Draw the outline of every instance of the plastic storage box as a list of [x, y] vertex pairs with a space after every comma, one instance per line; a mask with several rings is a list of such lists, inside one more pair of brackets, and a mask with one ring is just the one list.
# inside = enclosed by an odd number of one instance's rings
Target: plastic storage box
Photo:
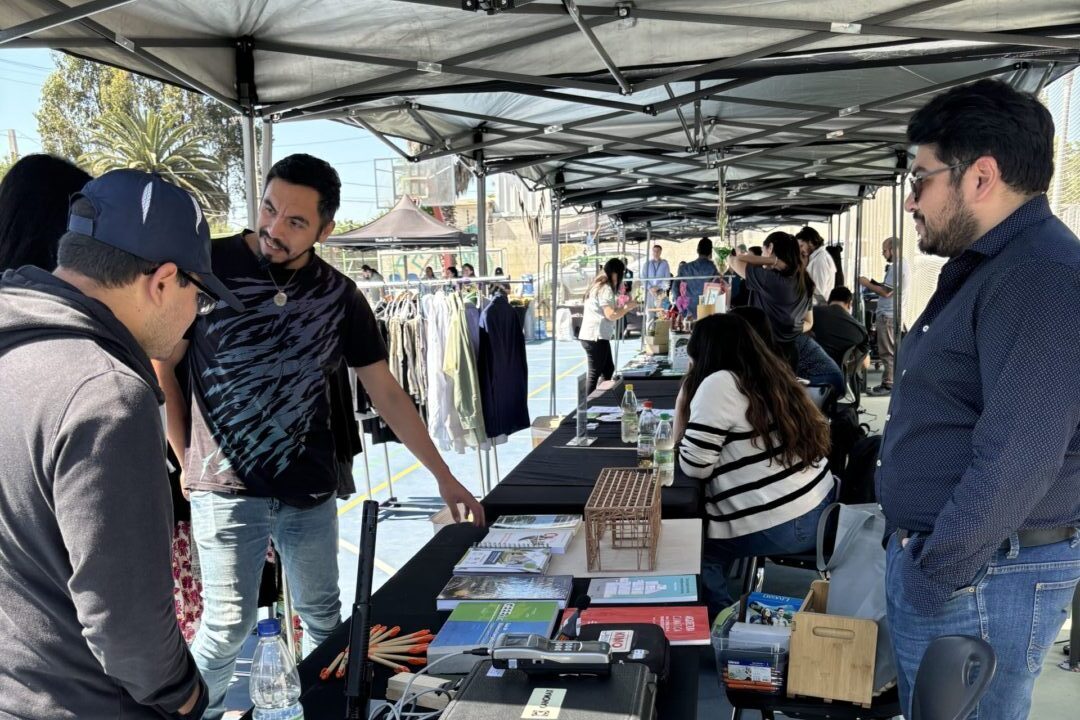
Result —
[[783, 692], [786, 678], [788, 662], [788, 651], [779, 645], [755, 647], [745, 646], [737, 642], [732, 642], [728, 635], [736, 618], [732, 617], [711, 638], [715, 656], [720, 684], [727, 690], [745, 692], [758, 692], [763, 694], [778, 695]]

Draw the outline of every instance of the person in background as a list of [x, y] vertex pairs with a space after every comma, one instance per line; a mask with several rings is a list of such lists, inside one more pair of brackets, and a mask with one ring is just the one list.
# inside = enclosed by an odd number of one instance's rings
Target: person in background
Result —
[[759, 257], [763, 257], [763, 248], [760, 246], [750, 246], [748, 249], [749, 254]]
[[69, 201], [91, 179], [90, 175], [68, 161], [47, 154], [30, 154], [16, 161], [9, 169], [0, 184], [0, 271], [32, 265], [50, 272], [57, 266], [57, 241], [66, 230]]
[[836, 268], [836, 272], [834, 284], [833, 288], [846, 286], [844, 272], [843, 274], [842, 246], [838, 244], [828, 245], [825, 248], [831, 257]]
[[615, 370], [611, 350], [610, 341], [615, 329], [615, 322], [636, 308], [637, 304], [631, 298], [621, 308], [617, 306], [616, 289], [621, 287], [625, 270], [625, 264], [615, 257], [605, 263], [603, 270], [590, 284], [584, 296], [583, 318], [578, 338], [586, 353], [588, 369], [588, 392], [591, 393], [602, 379], [612, 379]]
[[686, 278], [690, 305], [689, 310], [691, 317], [696, 317], [697, 306], [706, 282], [719, 281], [720, 273], [712, 259], [713, 249], [713, 243], [708, 237], [704, 237], [699, 240], [697, 247], [697, 258], [693, 261], [681, 266], [678, 273], [678, 278]]
[[830, 293], [828, 305], [813, 307], [813, 333], [816, 341], [837, 364], [841, 364], [845, 356], [852, 348], [856, 348], [868, 362], [869, 342], [867, 329], [852, 317], [853, 302], [853, 293], [847, 287], [837, 287]]
[[209, 696], [175, 619], [171, 567], [172, 510], [163, 442], [162, 397], [150, 360], [169, 357], [194, 319], [223, 301], [239, 313], [244, 307], [212, 274], [210, 232], [200, 207], [190, 195], [153, 174], [118, 169], [90, 182], [73, 198], [66, 232], [59, 239], [56, 270], [52, 274], [33, 266], [7, 271], [0, 282], [0, 376], [19, 380], [0, 384], [6, 422], [0, 425], [0, 601], [0, 717], [124, 718], [201, 717]]
[[824, 246], [824, 239], [813, 227], [805, 226], [795, 236], [799, 244], [800, 251], [806, 263], [806, 270], [814, 284], [813, 305], [826, 305], [836, 280], [837, 267], [832, 257]]
[[475, 270], [473, 266], [469, 263], [463, 263], [461, 270], [461, 277], [466, 278], [470, 278], [475, 277]]
[[[881, 284], [863, 277], [858, 278], [859, 285], [879, 296], [875, 317], [878, 353], [883, 366], [882, 380], [880, 384], [869, 391], [870, 395], [887, 395], [891, 392], [893, 383], [897, 343], [895, 328], [895, 309], [894, 296], [896, 288], [896, 265], [894, 261], [899, 241], [897, 237], [891, 237], [883, 241], [882, 253], [887, 263], [884, 279]], [[901, 289], [902, 297], [907, 295], [910, 277], [908, 264], [904, 263]]]
[[[794, 370], [796, 377], [803, 379], [813, 386], [828, 386], [839, 396], [845, 392], [844, 376], [838, 364], [832, 360], [822, 348], [805, 333], [795, 340], [798, 354], [797, 364]], [[731, 312], [746, 320], [762, 339], [766, 346], [781, 357], [785, 357], [782, 350], [777, 347], [770, 322], [766, 313], [759, 308], [750, 306], [732, 308]]]
[[647, 328], [645, 332], [651, 332], [651, 327], [657, 316], [654, 310], [658, 309], [655, 301], [656, 295], [653, 290], [660, 288], [667, 290], [671, 283], [671, 273], [668, 261], [662, 258], [662, 247], [658, 244], [651, 247], [651, 257], [643, 269], [643, 277], [645, 289], [645, 312]]
[[903, 342], [876, 475], [888, 541], [886, 583], [889, 627], [898, 664], [901, 710], [910, 718], [912, 686], [926, 649], [937, 636], [961, 634], [984, 638], [994, 649], [998, 665], [988, 690], [970, 716], [985, 720], [1019, 720], [1029, 716], [1033, 686], [1061, 630], [1080, 577], [1080, 393], [1080, 313], [1080, 239], [1053, 215], [1046, 194], [1054, 169], [1054, 122], [1040, 99], [995, 80], [983, 80], [939, 94], [913, 115], [907, 127], [908, 142], [916, 148], [905, 209], [913, 215], [921, 252], [948, 258], [929, 303]]
[[459, 274], [458, 270], [455, 266], [451, 265], [446, 267], [443, 271], [443, 279], [455, 279], [459, 278]]
[[[337, 367], [351, 367], [371, 402], [405, 446], [433, 475], [455, 521], [461, 521], [460, 503], [483, 525], [483, 507], [456, 479], [436, 449], [411, 399], [392, 376], [375, 316], [353, 282], [321, 259], [313, 250], [332, 233], [340, 198], [340, 178], [328, 162], [300, 153], [277, 161], [268, 172], [259, 208], [258, 229], [215, 241], [212, 252], [215, 272], [248, 301], [244, 314], [220, 307], [196, 322], [189, 336], [167, 360], [155, 364], [167, 401], [169, 442], [185, 462], [184, 483], [191, 496], [193, 524], [204, 580], [204, 614], [191, 651], [209, 687], [208, 719], [222, 717], [224, 698], [238, 655], [255, 625], [259, 579], [271, 539], [280, 558], [296, 609], [304, 624], [304, 645], [309, 652], [331, 635], [340, 623], [337, 496], [340, 469], [334, 429], [340, 427], [332, 399], [338, 388]], [[175, 372], [181, 357], [189, 363], [190, 395], [183, 394]]]
[[[384, 282], [384, 277], [376, 269], [366, 264], [361, 266], [361, 278], [366, 282]], [[368, 299], [369, 304], [374, 307], [381, 301], [384, 289], [382, 286], [374, 286], [365, 289], [363, 292]]]
[[805, 552], [814, 549], [819, 515], [835, 496], [834, 481], [826, 460], [830, 441], [828, 423], [781, 358], [769, 350], [755, 331], [739, 316], [729, 313], [708, 316], [696, 323], [687, 348], [691, 364], [676, 401], [676, 435], [682, 472], [704, 481], [706, 527], [701, 574], [710, 618], [735, 601], [728, 587], [728, 576], [738, 558]]
[[794, 237], [785, 232], [777, 231], [767, 236], [762, 257], [732, 254], [727, 260], [731, 269], [745, 279], [751, 291], [751, 306], [761, 308], [768, 315], [779, 352], [787, 359], [793, 371], [798, 367], [798, 351], [796, 340], [807, 331], [812, 323], [811, 309], [814, 284], [802, 264], [798, 244]]
[[424, 270], [423, 279], [428, 280], [432, 280], [436, 279], [432, 266], [426, 266]]
[[[509, 283], [497, 282], [493, 282], [491, 286], [492, 291], [497, 291], [507, 295], [511, 295], [511, 289]], [[505, 275], [503, 268], [497, 267], [494, 272], [495, 277], [504, 277]]]

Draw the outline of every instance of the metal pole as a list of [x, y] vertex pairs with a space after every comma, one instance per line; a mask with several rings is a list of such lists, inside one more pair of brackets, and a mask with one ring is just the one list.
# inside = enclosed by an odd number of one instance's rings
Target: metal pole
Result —
[[268, 173], [273, 163], [273, 123], [265, 119], [262, 122], [262, 139], [258, 180], [263, 180]]
[[393, 488], [393, 479], [391, 470], [391, 466], [388, 452], [387, 445], [384, 441], [382, 444], [389, 494], [387, 503], [391, 503], [396, 501]]
[[552, 330], [551, 335], [550, 399], [549, 415], [556, 416], [556, 314], [558, 305], [559, 275], [559, 234], [561, 199], [558, 194], [552, 192], [552, 268], [551, 309], [550, 313]]
[[367, 494], [367, 499], [372, 499], [372, 491], [368, 453], [368, 448], [366, 440], [365, 432], [362, 425], [363, 421], [361, 419], [360, 424], [360, 438], [364, 465]]
[[486, 174], [481, 170], [476, 174], [477, 194], [477, 225], [478, 271], [480, 276], [488, 275], [487, 258], [487, 236], [486, 201], [487, 197], [486, 186]]
[[[614, 364], [615, 371], [618, 372], [619, 364], [619, 352], [621, 345], [621, 340], [627, 324], [625, 318], [619, 320], [616, 324], [616, 337], [615, 341]], [[618, 226], [619, 236], [619, 247], [620, 259], [626, 262], [626, 244], [625, 227], [624, 223], [620, 221]]]
[[486, 475], [484, 471], [484, 466], [480, 448], [478, 445], [476, 451], [476, 456], [478, 464], [482, 495], [486, 496], [487, 492], [487, 484]]
[[906, 178], [902, 175], [898, 180], [898, 185], [894, 185], [893, 192], [896, 200], [894, 218], [894, 235], [897, 239], [894, 255], [894, 278], [895, 286], [893, 307], [894, 313], [894, 328], [896, 341], [895, 346], [894, 366], [898, 359], [902, 336], [903, 318], [904, 241], [903, 236], [903, 189]]
[[[857, 279], [862, 273], [862, 234], [863, 226], [862, 199], [856, 204], [854, 275]], [[865, 325], [865, 310], [863, 301], [861, 287], [855, 297], [856, 301], [856, 307], [857, 319]], [[850, 214], [849, 216], [849, 232], [850, 230]]]
[[493, 444], [492, 446], [495, 466], [495, 484], [497, 485], [501, 480], [501, 472], [499, 466], [498, 454], [497, 450], [497, 446]]
[[247, 209], [247, 229], [256, 229], [257, 219], [257, 186], [255, 164], [255, 143], [254, 120], [253, 116], [249, 114], [241, 115], [244, 172]]

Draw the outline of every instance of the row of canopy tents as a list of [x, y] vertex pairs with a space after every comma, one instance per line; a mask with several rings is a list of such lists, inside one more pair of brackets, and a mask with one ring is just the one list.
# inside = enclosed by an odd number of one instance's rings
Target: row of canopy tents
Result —
[[[480, 275], [486, 273], [486, 175], [516, 171], [531, 187], [553, 192], [553, 235], [558, 237], [559, 207], [572, 205], [609, 216], [621, 232], [651, 228], [670, 231], [765, 223], [826, 221], [881, 187], [895, 186], [909, 163], [904, 131], [909, 115], [936, 93], [981, 78], [996, 78], [1033, 93], [1080, 64], [1080, 4], [1073, 0], [785, 0], [767, 3], [721, 0], [558, 0], [5, 0], [0, 5], [0, 48], [50, 47], [184, 86], [213, 97], [243, 117], [250, 214], [255, 208], [255, 122], [263, 122], [263, 158], [269, 159], [274, 124], [320, 118], [365, 128], [411, 162], [456, 154], [477, 174]], [[426, 148], [412, 156], [394, 138], [420, 142]]]

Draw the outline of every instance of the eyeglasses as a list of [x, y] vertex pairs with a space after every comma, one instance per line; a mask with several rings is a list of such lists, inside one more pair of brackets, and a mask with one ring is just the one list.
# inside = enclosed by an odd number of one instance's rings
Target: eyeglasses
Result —
[[919, 201], [924, 182], [928, 178], [943, 172], [971, 165], [971, 161], [965, 161], [940, 168], [918, 175], [913, 174], [908, 178], [911, 192], [914, 200]]
[[196, 296], [197, 306], [197, 314], [201, 316], [209, 315], [217, 306], [217, 301], [212, 295], [209, 290], [190, 274], [182, 270], [178, 270], [178, 274], [196, 287], [198, 291]]

